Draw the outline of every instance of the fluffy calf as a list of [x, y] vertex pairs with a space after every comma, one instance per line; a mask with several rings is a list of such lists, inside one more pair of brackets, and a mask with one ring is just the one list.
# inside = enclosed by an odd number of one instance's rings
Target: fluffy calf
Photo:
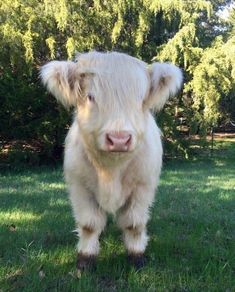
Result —
[[91, 257], [95, 257], [99, 252], [99, 237], [106, 225], [106, 213], [116, 214], [117, 222], [123, 232], [124, 242], [129, 255], [134, 258], [144, 253], [148, 240], [146, 226], [149, 216], [149, 209], [153, 202], [156, 189], [159, 179], [162, 162], [162, 148], [159, 130], [149, 109], [157, 110], [161, 109], [170, 95], [174, 95], [180, 87], [182, 82], [182, 75], [180, 70], [174, 65], [163, 63], [154, 63], [150, 65], [130, 56], [116, 52], [106, 53], [90, 52], [92, 53], [78, 54], [76, 62], [52, 61], [41, 68], [41, 77], [48, 90], [66, 107], [74, 107], [76, 112], [74, 121], [67, 135], [65, 146], [64, 171], [77, 228], [80, 237], [78, 245], [78, 267], [83, 267], [84, 263]]

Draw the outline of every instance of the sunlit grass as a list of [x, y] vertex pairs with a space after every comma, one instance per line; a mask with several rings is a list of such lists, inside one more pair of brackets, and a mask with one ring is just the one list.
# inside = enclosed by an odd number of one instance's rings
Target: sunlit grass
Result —
[[146, 253], [148, 257], [148, 264], [140, 271], [136, 271], [127, 263], [124, 245], [121, 240], [121, 234], [115, 224], [114, 218], [110, 218], [106, 231], [101, 238], [101, 251], [95, 272], [84, 272], [79, 279], [75, 268], [75, 248], [77, 240], [76, 236], [73, 232], [74, 224], [68, 198], [63, 180], [62, 169], [45, 167], [40, 169], [30, 168], [2, 172], [0, 182], [0, 291], [136, 291], [235, 291], [235, 285], [234, 274], [235, 252], [234, 244], [235, 240], [235, 143], [230, 141], [216, 146], [217, 151], [213, 157], [201, 158], [189, 161], [168, 161], [164, 166], [160, 184], [152, 214], [148, 227], [150, 239]]
[[20, 223], [30, 221], [38, 220], [42, 217], [35, 214], [29, 212], [23, 212], [18, 210], [16, 211], [13, 210], [12, 212], [0, 212], [0, 219], [1, 223], [7, 223], [11, 222], [11, 224], [15, 223]]

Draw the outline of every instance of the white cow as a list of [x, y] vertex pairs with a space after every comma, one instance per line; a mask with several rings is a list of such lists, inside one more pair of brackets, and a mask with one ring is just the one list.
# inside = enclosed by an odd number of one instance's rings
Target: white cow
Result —
[[116, 215], [118, 225], [123, 231], [124, 242], [130, 258], [133, 263], [137, 265], [141, 262], [148, 240], [146, 229], [146, 224], [149, 218], [149, 209], [153, 202], [156, 189], [159, 179], [162, 163], [162, 147], [159, 130], [149, 109], [159, 110], [163, 107], [169, 96], [173, 95], [180, 89], [182, 81], [182, 74], [179, 68], [171, 64], [163, 63], [155, 63], [148, 65], [142, 61], [122, 53], [113, 52], [107, 53], [92, 52], [77, 55], [76, 62], [66, 61], [53, 61], [41, 67], [41, 77], [44, 84], [51, 93], [66, 107], [75, 107], [74, 121], [67, 135], [65, 146], [64, 171], [77, 228], [80, 237], [78, 245], [78, 268], [83, 268], [99, 254], [99, 237], [106, 225], [106, 213], [111, 213]]

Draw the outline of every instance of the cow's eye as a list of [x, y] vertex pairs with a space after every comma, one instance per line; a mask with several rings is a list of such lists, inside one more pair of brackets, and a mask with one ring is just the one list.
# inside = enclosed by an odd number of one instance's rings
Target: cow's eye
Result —
[[91, 94], [87, 94], [87, 99], [91, 102], [95, 102], [95, 99], [93, 95]]

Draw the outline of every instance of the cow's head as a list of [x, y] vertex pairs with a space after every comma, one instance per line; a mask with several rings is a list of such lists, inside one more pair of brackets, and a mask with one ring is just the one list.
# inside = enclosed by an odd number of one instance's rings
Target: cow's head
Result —
[[67, 61], [53, 61], [45, 65], [41, 69], [41, 77], [48, 90], [66, 107], [76, 107], [78, 114], [78, 123], [84, 142], [92, 150], [110, 152], [130, 152], [135, 150], [138, 146], [143, 138], [147, 121], [149, 117], [149, 109], [159, 110], [163, 107], [169, 96], [174, 95], [180, 88], [182, 81], [182, 74], [179, 68], [173, 65], [165, 63], [154, 63], [149, 66], [145, 63], [137, 59], [124, 54], [114, 52], [110, 53], [104, 53], [93, 52], [78, 55], [76, 62]]

